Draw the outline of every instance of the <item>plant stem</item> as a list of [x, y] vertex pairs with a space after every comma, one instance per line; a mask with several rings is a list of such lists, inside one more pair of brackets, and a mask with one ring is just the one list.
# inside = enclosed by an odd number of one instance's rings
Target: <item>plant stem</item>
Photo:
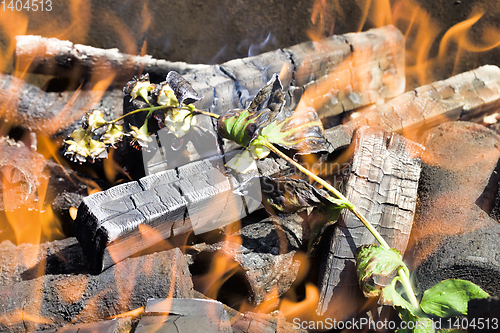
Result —
[[109, 124], [112, 124], [117, 122], [121, 120], [130, 115], [137, 114], [135, 113], [144, 112], [146, 111], [153, 112], [157, 110], [164, 109], [178, 108], [177, 107], [169, 105], [161, 105], [163, 106], [150, 107], [138, 109], [135, 110], [125, 114], [109, 122]]
[[400, 281], [412, 305], [416, 309], [420, 309], [419, 303], [412, 288], [411, 283], [409, 279], [409, 277], [406, 273], [405, 269], [403, 267], [399, 267], [401, 268], [398, 268], [398, 274], [400, 278]]
[[199, 110], [200, 109], [195, 109], [191, 112], [198, 114], [201, 114], [206, 115], [213, 118], [218, 119], [220, 118], [220, 115], [213, 113], [205, 111]]
[[[302, 172], [312, 178], [332, 193], [339, 199], [345, 202], [348, 208], [367, 228], [385, 250], [389, 250], [391, 248], [384, 239], [368, 220], [363, 215], [354, 204], [353, 204], [339, 191], [323, 179], [310, 171], [288, 156], [267, 140], [262, 140], [262, 143], [273, 152], [296, 167]], [[411, 303], [416, 309], [420, 309], [419, 303], [411, 286], [411, 283], [407, 274], [404, 268], [400, 267], [398, 270], [398, 275], [400, 276], [400, 280]]]
[[316, 175], [282, 152], [277, 148], [273, 144], [267, 140], [261, 142], [268, 148], [279, 156], [286, 160], [292, 164], [296, 167], [302, 172], [312, 178], [320, 184], [325, 188], [331, 192], [339, 199], [345, 202], [349, 210], [364, 224], [377, 240], [385, 250], [391, 249], [390, 248], [383, 238], [373, 226], [362, 214], [343, 194], [323, 179]]

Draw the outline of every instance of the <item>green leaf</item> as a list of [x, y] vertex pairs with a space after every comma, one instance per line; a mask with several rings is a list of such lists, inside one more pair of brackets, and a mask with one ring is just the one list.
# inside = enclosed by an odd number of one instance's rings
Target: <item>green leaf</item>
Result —
[[363, 291], [366, 297], [380, 296], [381, 289], [374, 285], [373, 279], [377, 276], [387, 277], [400, 267], [406, 267], [399, 252], [395, 249], [390, 249], [388, 250], [373, 244], [371, 245], [366, 245], [359, 248], [355, 256], [357, 269], [357, 275]]
[[327, 151], [329, 145], [325, 137], [323, 126], [315, 110], [311, 108], [307, 108], [299, 112], [282, 111], [276, 118], [276, 119], [262, 129], [259, 136], [268, 140], [269, 142], [277, 144], [285, 148], [290, 149], [299, 150], [298, 154], [307, 154], [322, 151]]
[[457, 279], [450, 279], [439, 282], [431, 288], [425, 291], [422, 298], [420, 306], [424, 312], [441, 317], [448, 317], [462, 315], [466, 315], [467, 311], [468, 301], [472, 299], [483, 298], [489, 297], [489, 295], [478, 286], [469, 281]]
[[[218, 133], [225, 138], [231, 140], [244, 147], [248, 147], [250, 143], [258, 134], [259, 130], [273, 121], [281, 110], [284, 104], [284, 96], [281, 84], [276, 74], [258, 93], [247, 109], [241, 110], [232, 110], [227, 112], [218, 119], [217, 126]], [[267, 100], [267, 103], [262, 110], [257, 109], [263, 105]]]
[[406, 309], [408, 311], [414, 316], [415, 310], [411, 304], [411, 303], [404, 299], [397, 290], [396, 292], [395, 283], [391, 283], [391, 284], [383, 288], [380, 295], [379, 302], [384, 305], [387, 305]]
[[433, 321], [429, 318], [425, 317], [419, 317], [413, 314], [409, 311], [405, 309], [399, 308], [397, 306], [397, 310], [402, 321], [407, 327], [403, 329], [396, 330], [397, 333], [435, 333], [434, 325]]

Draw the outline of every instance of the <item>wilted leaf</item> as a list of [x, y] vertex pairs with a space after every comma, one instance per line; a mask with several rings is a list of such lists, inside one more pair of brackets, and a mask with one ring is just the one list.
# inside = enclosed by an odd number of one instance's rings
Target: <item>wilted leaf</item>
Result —
[[283, 88], [279, 78], [278, 74], [274, 74], [272, 78], [268, 82], [257, 94], [247, 109], [253, 111], [257, 111], [261, 107], [264, 102], [268, 101], [266, 107], [272, 111], [277, 115], [280, 112], [284, 105], [284, 97]]
[[273, 122], [266, 126], [260, 131], [259, 136], [268, 140], [269, 142], [277, 144], [285, 148], [297, 150], [299, 154], [306, 154], [328, 150], [328, 145], [322, 124], [315, 110], [310, 107], [299, 112], [282, 111]]
[[421, 302], [421, 307], [424, 312], [441, 317], [448, 317], [462, 315], [466, 315], [467, 311], [468, 301], [472, 299], [483, 298], [489, 297], [489, 295], [478, 286], [469, 281], [457, 279], [450, 279], [439, 282], [424, 292]]
[[[347, 207], [347, 205], [340, 200], [334, 199], [304, 181], [285, 177], [283, 178], [277, 178], [263, 176], [259, 177], [263, 203], [267, 210], [274, 215], [283, 215], [292, 214], [303, 208], [316, 208], [323, 212], [333, 213]], [[246, 181], [236, 191], [241, 195], [248, 195], [248, 193], [257, 193], [249, 186], [256, 186], [254, 181]], [[259, 198], [253, 198], [258, 200]]]
[[170, 71], [168, 74], [166, 79], [167, 83], [172, 89], [180, 105], [185, 104], [190, 104], [195, 102], [201, 99], [201, 98], [188, 81], [183, 78], [180, 74], [174, 71]]
[[386, 277], [391, 275], [394, 271], [400, 267], [406, 267], [402, 260], [401, 254], [395, 249], [391, 249], [387, 250], [379, 246], [373, 244], [371, 245], [366, 245], [359, 248], [355, 256], [357, 269], [357, 275], [361, 286], [366, 297], [372, 297], [379, 296], [381, 292], [380, 288], [373, 283], [373, 277], [380, 276]]

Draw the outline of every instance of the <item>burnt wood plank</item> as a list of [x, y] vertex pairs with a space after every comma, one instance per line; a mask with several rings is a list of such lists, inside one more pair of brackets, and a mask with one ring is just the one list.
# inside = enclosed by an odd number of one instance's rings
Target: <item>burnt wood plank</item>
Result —
[[193, 286], [189, 270], [183, 255], [180, 250], [176, 249], [128, 259], [98, 275], [84, 274], [71, 274], [47, 275], [34, 279], [21, 281], [0, 289], [0, 315], [3, 319], [0, 323], [0, 332], [22, 332], [40, 330], [58, 329], [71, 323], [75, 324], [100, 321], [113, 316], [145, 306], [148, 299], [169, 297], [180, 298], [193, 298]]
[[330, 132], [329, 140], [335, 149], [339, 149], [348, 145], [356, 128], [363, 126], [379, 126], [390, 132], [399, 133], [412, 140], [420, 142], [422, 134], [430, 128], [445, 122], [455, 120], [472, 120], [480, 118], [489, 111], [494, 109], [500, 105], [500, 68], [491, 65], [487, 65], [468, 72], [462, 73], [445, 80], [422, 86], [398, 96], [386, 103], [363, 113], [347, 123], [339, 126]]
[[[408, 242], [414, 216], [423, 147], [396, 134], [390, 134], [378, 128], [362, 127], [358, 131], [351, 147], [353, 151], [353, 158], [349, 175], [343, 185], [343, 193], [375, 227], [386, 240], [390, 246], [404, 253]], [[328, 245], [329, 251], [323, 263], [322, 274], [320, 274], [320, 298], [318, 308], [320, 314], [326, 313], [337, 318], [346, 318], [356, 313], [365, 300], [359, 288], [355, 268], [354, 255], [357, 248], [362, 245], [376, 243], [375, 239], [362, 223], [349, 211], [345, 210], [342, 213]], [[338, 307], [341, 297], [349, 297], [349, 304]]]

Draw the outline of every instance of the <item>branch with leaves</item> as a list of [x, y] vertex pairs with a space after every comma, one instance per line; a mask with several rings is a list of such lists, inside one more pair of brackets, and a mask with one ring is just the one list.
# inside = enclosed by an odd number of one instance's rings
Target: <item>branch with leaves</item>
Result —
[[[362, 214], [340, 191], [296, 161], [295, 155], [315, 153], [328, 150], [329, 143], [325, 138], [323, 126], [314, 109], [310, 108], [292, 112], [284, 108], [284, 93], [277, 74], [261, 89], [248, 107], [243, 110], [231, 110], [221, 116], [196, 109], [192, 104], [200, 98], [188, 82], [175, 72], [170, 72], [164, 84], [156, 85], [150, 83], [147, 76], [131, 81], [123, 91], [133, 99], [143, 99], [149, 107], [140, 108], [112, 121], [104, 120], [100, 111], [94, 110], [88, 115], [83, 127], [73, 132], [71, 139], [66, 141], [68, 155], [80, 161], [104, 157], [107, 147], [113, 147], [125, 136], [133, 136], [132, 143], [144, 148], [151, 139], [148, 129], [148, 120], [159, 111], [161, 123], [176, 137], [183, 137], [194, 125], [194, 114], [204, 114], [217, 119], [217, 131], [219, 135], [244, 147], [243, 151], [225, 165], [242, 174], [256, 168], [255, 160], [264, 158], [272, 152], [285, 160], [322, 186], [324, 189], [317, 189], [305, 181], [288, 178], [261, 177], [270, 188], [263, 188], [264, 206], [273, 215], [291, 214], [303, 209], [314, 210], [320, 217], [317, 225], [310, 227], [315, 233], [336, 222], [342, 209], [347, 209], [355, 215], [373, 235], [380, 245], [367, 245], [359, 248], [356, 254], [357, 271], [360, 284], [366, 297], [379, 297], [380, 304], [393, 306], [404, 321], [416, 323], [413, 332], [434, 332], [432, 316], [447, 317], [466, 314], [468, 300], [475, 298], [484, 298], [489, 296], [479, 287], [468, 281], [451, 279], [440, 282], [425, 292], [419, 302], [412, 288], [409, 270], [398, 251], [391, 248], [369, 221]], [[139, 128], [132, 126], [130, 133], [123, 133], [123, 126], [115, 124], [126, 116], [147, 111], [144, 123]], [[382, 287], [372, 282], [378, 277], [385, 278], [396, 274], [389, 285]], [[254, 182], [245, 182], [235, 191], [241, 194], [253, 193], [246, 188]], [[293, 157], [289, 157], [280, 148], [293, 151]]]

